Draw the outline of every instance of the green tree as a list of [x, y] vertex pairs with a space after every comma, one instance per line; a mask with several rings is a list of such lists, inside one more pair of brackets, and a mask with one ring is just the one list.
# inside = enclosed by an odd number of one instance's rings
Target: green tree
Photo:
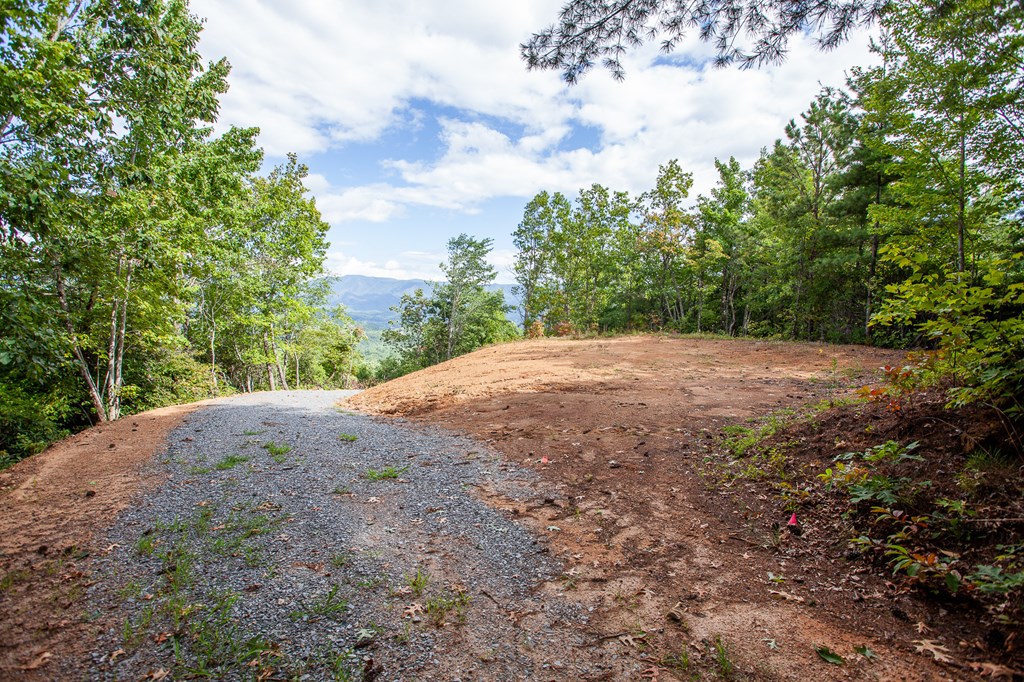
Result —
[[[699, 197], [698, 202], [698, 239], [705, 245], [702, 250], [717, 254], [708, 265], [717, 264], [718, 284], [720, 299], [718, 315], [720, 330], [731, 336], [735, 334], [737, 321], [737, 302], [745, 272], [745, 244], [743, 240], [749, 215], [749, 196], [745, 185], [746, 180], [739, 163], [733, 156], [726, 162], [715, 159], [715, 165], [719, 175], [719, 181], [709, 197]], [[713, 249], [706, 247], [714, 243]]]
[[505, 317], [509, 309], [500, 290], [488, 291], [486, 287], [494, 281], [497, 271], [485, 260], [492, 247], [492, 239], [478, 240], [463, 233], [448, 241], [448, 260], [440, 265], [447, 281], [432, 284], [430, 297], [419, 288], [411, 295], [404, 295], [395, 310], [400, 318], [381, 337], [399, 352], [398, 367], [388, 367], [386, 371], [410, 371], [438, 363], [469, 352], [486, 344], [508, 340], [517, 336], [515, 326]]
[[883, 258], [901, 271], [901, 280], [889, 287], [889, 299], [873, 319], [878, 325], [917, 325], [927, 339], [941, 350], [940, 370], [952, 374], [962, 385], [952, 393], [954, 403], [982, 400], [1021, 408], [1017, 401], [1024, 384], [1024, 328], [1020, 315], [1024, 299], [1024, 275], [1019, 204], [1022, 174], [1020, 150], [1023, 142], [1024, 102], [1019, 84], [1023, 75], [1020, 56], [1024, 43], [1024, 11], [1018, 4], [989, 0], [980, 0], [948, 6], [936, 2], [894, 3], [884, 19], [891, 38], [884, 58], [893, 66], [886, 74], [874, 72], [867, 85], [867, 105], [879, 114], [882, 88], [895, 88], [896, 96], [885, 101], [895, 129], [883, 141], [899, 179], [891, 185], [895, 204], [872, 206], [872, 217], [893, 236], [882, 249]]
[[520, 47], [521, 55], [530, 69], [553, 69], [561, 71], [564, 80], [572, 84], [599, 62], [618, 79], [625, 77], [620, 58], [630, 49], [659, 38], [663, 52], [671, 52], [691, 29], [696, 29], [701, 40], [714, 44], [718, 66], [737, 63], [745, 67], [780, 61], [785, 57], [789, 36], [805, 32], [816, 34], [820, 49], [831, 49], [842, 43], [853, 28], [874, 21], [886, 6], [885, 0], [698, 0], [694, 2], [680, 2], [676, 0], [571, 0], [561, 10], [558, 23], [541, 31]]

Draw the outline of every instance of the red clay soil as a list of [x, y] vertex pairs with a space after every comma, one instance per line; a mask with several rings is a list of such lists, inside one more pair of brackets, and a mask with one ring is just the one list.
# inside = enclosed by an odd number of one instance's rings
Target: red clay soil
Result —
[[168, 432], [199, 404], [161, 408], [86, 430], [0, 473], [0, 680], [43, 680], [66, 679], [61, 661], [81, 660], [104, 625], [99, 617], [81, 612], [82, 597], [90, 586], [89, 557], [112, 549], [95, 545], [92, 538], [150, 484], [141, 471], [164, 446]]
[[[549, 539], [552, 549], [565, 564], [565, 574], [546, 588], [589, 605], [606, 636], [594, 644], [651, 662], [648, 679], [690, 679], [695, 674], [724, 675], [722, 658], [734, 666], [732, 678], [753, 680], [916, 680], [1013, 678], [1011, 668], [978, 661], [978, 653], [955, 629], [943, 628], [943, 607], [916, 599], [843, 549], [829, 524], [806, 523], [800, 536], [785, 531], [787, 518], [764, 518], [770, 497], [754, 482], [737, 479], [722, 485], [712, 461], [725, 427], [782, 410], [848, 396], [853, 389], [878, 380], [880, 366], [900, 363], [902, 353], [862, 347], [644, 336], [591, 340], [548, 339], [525, 341], [488, 348], [365, 391], [342, 404], [374, 414], [412, 417], [484, 439], [509, 459], [536, 471], [548, 491], [529, 504], [512, 502], [484, 489], [479, 494]], [[843, 657], [843, 665], [826, 662], [830, 651]]]

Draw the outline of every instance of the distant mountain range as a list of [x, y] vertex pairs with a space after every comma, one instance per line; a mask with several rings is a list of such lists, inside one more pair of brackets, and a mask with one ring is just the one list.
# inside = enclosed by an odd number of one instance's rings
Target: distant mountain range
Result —
[[[331, 292], [328, 297], [328, 303], [331, 307], [340, 304], [345, 306], [350, 317], [359, 324], [372, 328], [386, 328], [388, 320], [398, 317], [389, 309], [399, 304], [403, 294], [411, 294], [418, 288], [422, 288], [428, 295], [430, 290], [428, 282], [418, 279], [401, 280], [388, 278], [354, 275], [330, 278]], [[503, 291], [506, 303], [516, 306], [521, 302], [512, 293], [513, 284], [493, 284], [488, 289]], [[518, 321], [518, 314], [514, 312], [508, 316], [514, 321]]]

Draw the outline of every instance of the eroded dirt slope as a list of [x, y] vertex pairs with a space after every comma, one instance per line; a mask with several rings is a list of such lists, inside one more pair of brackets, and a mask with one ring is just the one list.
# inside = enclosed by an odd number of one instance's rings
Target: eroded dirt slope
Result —
[[[877, 368], [901, 361], [901, 353], [861, 347], [640, 336], [613, 339], [525, 341], [489, 348], [366, 391], [348, 400], [348, 407], [379, 414], [414, 416], [483, 438], [513, 461], [535, 469], [561, 493], [523, 505], [484, 492], [488, 499], [548, 537], [567, 567], [564, 576], [546, 586], [553, 593], [568, 593], [593, 608], [608, 638], [595, 645], [651, 661], [651, 674], [688, 678], [696, 670], [713, 673], [719, 669], [717, 642], [743, 679], [871, 679], [902, 680], [965, 679], [973, 675], [965, 666], [936, 664], [927, 642], [954, 649], [957, 643], [934, 638], [925, 622], [938, 618], [841, 554], [801, 561], [815, 541], [813, 526], [802, 537], [772, 530], [772, 522], [744, 509], [735, 490], [711, 483], [705, 460], [726, 425], [846, 395], [854, 388], [878, 379]], [[843, 656], [844, 666], [829, 665], [815, 650], [825, 648]], [[857, 654], [866, 646], [875, 656]]]
[[158, 409], [86, 430], [0, 473], [0, 638], [0, 677], [7, 679], [56, 679], [52, 660], [66, 657], [99, 631], [101, 623], [87, 617], [80, 608], [85, 591], [91, 587], [89, 558], [110, 548], [96, 545], [93, 534], [111, 522], [147, 484], [140, 470], [164, 447], [167, 434], [201, 403]]

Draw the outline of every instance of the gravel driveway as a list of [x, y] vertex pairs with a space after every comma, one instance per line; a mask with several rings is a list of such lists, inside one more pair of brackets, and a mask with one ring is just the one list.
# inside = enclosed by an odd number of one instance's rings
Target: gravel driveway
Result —
[[96, 561], [98, 580], [89, 592], [91, 616], [112, 624], [92, 654], [93, 679], [181, 679], [204, 675], [216, 679], [378, 679], [382, 680], [559, 679], [618, 676], [638, 671], [634, 663], [591, 647], [599, 637], [587, 629], [587, 609], [540, 585], [560, 577], [563, 568], [548, 555], [546, 544], [501, 512], [488, 507], [473, 494], [480, 485], [514, 499], [544, 501], [545, 494], [523, 469], [508, 464], [481, 443], [399, 420], [385, 421], [340, 410], [335, 403], [350, 392], [295, 391], [244, 395], [221, 400], [191, 415], [170, 437], [167, 453], [153, 467], [164, 479], [109, 530], [110, 552]]

